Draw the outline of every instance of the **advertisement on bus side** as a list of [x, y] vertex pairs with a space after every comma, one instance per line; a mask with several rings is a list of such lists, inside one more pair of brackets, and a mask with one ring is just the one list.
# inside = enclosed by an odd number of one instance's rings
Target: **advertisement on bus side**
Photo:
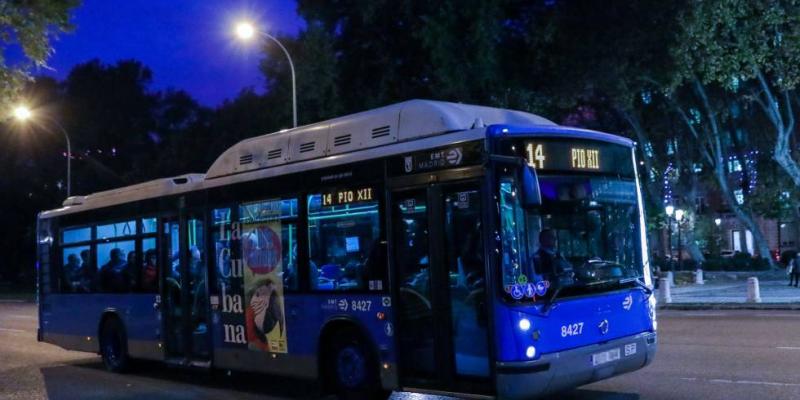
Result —
[[280, 353], [288, 353], [283, 295], [283, 267], [282, 263], [281, 222], [277, 220], [243, 225], [242, 233], [242, 251], [245, 268], [244, 282], [246, 327], [248, 347], [252, 350], [259, 350]]

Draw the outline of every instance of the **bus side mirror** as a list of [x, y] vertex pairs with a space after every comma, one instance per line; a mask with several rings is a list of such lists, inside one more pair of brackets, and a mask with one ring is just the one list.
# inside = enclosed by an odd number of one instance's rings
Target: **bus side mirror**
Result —
[[528, 165], [522, 167], [522, 203], [523, 207], [528, 208], [540, 205], [542, 204], [541, 194], [539, 184], [538, 177], [535, 169]]

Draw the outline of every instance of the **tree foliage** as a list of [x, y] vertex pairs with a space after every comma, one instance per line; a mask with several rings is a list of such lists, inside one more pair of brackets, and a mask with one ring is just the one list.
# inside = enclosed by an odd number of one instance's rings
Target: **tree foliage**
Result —
[[[800, 80], [800, 0], [746, 1], [742, 0], [614, 1], [416, 0], [334, 1], [298, 0], [298, 11], [307, 25], [297, 36], [280, 36], [296, 66], [299, 122], [305, 124], [413, 98], [427, 98], [511, 108], [541, 114], [563, 124], [591, 128], [629, 136], [638, 142], [639, 174], [644, 184], [651, 227], [665, 227], [664, 202], [688, 209], [692, 227], [704, 227], [701, 233], [684, 233], [685, 247], [695, 260], [703, 260], [701, 244], [708, 244], [713, 218], [730, 211], [752, 232], [762, 258], [770, 253], [756, 220], [760, 216], [786, 218], [795, 214], [800, 177], [796, 152], [795, 114], [800, 102], [796, 88]], [[77, 66], [62, 83], [44, 78], [28, 85], [26, 94], [64, 124], [73, 137], [75, 193], [86, 193], [160, 177], [207, 170], [216, 157], [238, 140], [291, 127], [291, 83], [287, 60], [275, 43], [265, 40], [260, 68], [265, 78], [264, 95], [256, 88], [244, 88], [238, 96], [213, 109], [199, 105], [189, 94], [177, 89], [152, 91], [152, 71], [134, 59], [106, 65], [96, 60]], [[35, 210], [55, 207], [63, 197], [64, 142], [46, 121], [32, 132], [17, 133], [19, 127], [6, 126], [1, 144], [22, 150], [0, 156], [0, 166], [25, 172], [25, 179], [10, 176], [0, 180], [0, 187], [18, 191], [0, 202], [20, 209], [20, 227], [32, 220]], [[36, 22], [45, 39], [67, 26], [67, 12], [74, 2], [3, 2], [0, 8], [51, 5], [51, 12], [38, 14], [48, 23]], [[723, 205], [711, 210], [701, 205], [711, 190], [722, 195]], [[30, 57], [42, 61], [47, 54], [46, 40], [45, 47], [31, 47]], [[0, 24], [12, 24], [14, 19], [0, 17]], [[17, 40], [7, 34], [4, 44]], [[21, 250], [19, 257], [33, 257]]]
[[[19, 91], [28, 79], [31, 66], [46, 66], [46, 61], [52, 52], [51, 40], [55, 38], [60, 32], [65, 32], [72, 29], [69, 19], [69, 12], [80, 4], [80, 0], [30, 0], [26, 1], [0, 0], [0, 107], [4, 107], [15, 99]], [[6, 50], [14, 47], [20, 47], [25, 56], [25, 60], [20, 63], [9, 63], [5, 56]]]

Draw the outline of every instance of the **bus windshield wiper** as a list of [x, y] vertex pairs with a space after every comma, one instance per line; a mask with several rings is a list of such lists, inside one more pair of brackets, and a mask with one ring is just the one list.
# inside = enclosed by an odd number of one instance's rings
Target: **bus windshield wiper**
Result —
[[555, 303], [557, 297], [563, 288], [564, 286], [558, 284], [552, 294], [547, 300], [542, 308], [541, 313], [546, 317], [552, 309]]
[[554, 306], [555, 305], [555, 301], [558, 297], [561, 291], [566, 287], [586, 287], [587, 284], [577, 281], [570, 285], [564, 285], [560, 284], [556, 285], [554, 290], [550, 296], [546, 301], [541, 311], [543, 315], [547, 316]]
[[653, 293], [653, 289], [646, 285], [644, 282], [640, 281], [638, 277], [634, 277], [636, 278], [630, 278], [620, 279], [619, 281], [620, 285], [632, 282], [638, 287], [642, 289], [645, 293], [645, 294], [649, 295]]

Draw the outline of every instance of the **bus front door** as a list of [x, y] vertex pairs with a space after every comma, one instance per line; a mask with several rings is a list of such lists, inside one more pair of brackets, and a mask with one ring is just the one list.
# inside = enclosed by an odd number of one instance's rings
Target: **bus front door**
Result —
[[396, 325], [401, 387], [420, 388], [456, 392], [491, 393], [485, 265], [481, 186], [478, 181], [471, 183], [428, 186], [424, 188], [396, 191], [392, 194], [391, 241], [394, 245], [395, 295], [397, 304]]
[[188, 217], [168, 219], [163, 223], [162, 258], [164, 266], [162, 288], [162, 313], [164, 324], [165, 354], [168, 361], [186, 364], [201, 365], [207, 364], [210, 359], [210, 342], [208, 322], [208, 312], [207, 275], [204, 233], [204, 220], [201, 215], [188, 214]]

